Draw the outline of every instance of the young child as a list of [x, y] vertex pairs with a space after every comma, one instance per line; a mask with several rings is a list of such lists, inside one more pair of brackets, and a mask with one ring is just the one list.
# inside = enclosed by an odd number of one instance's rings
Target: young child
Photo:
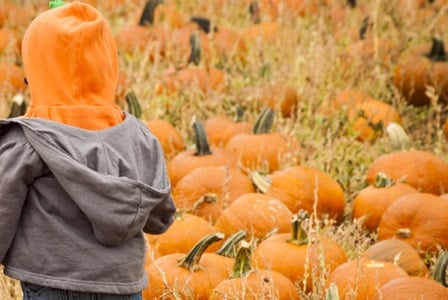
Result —
[[175, 207], [170, 194], [170, 184], [160, 144], [143, 123], [113, 104], [118, 75], [118, 59], [113, 34], [101, 14], [90, 5], [75, 1], [44, 11], [33, 20], [24, 34], [22, 50], [23, 63], [31, 99], [24, 117], [0, 120], [0, 263], [4, 265], [4, 273], [21, 281], [24, 299], [141, 299], [141, 292], [147, 284], [144, 266], [146, 248], [144, 232], [159, 234], [167, 230], [173, 221]]

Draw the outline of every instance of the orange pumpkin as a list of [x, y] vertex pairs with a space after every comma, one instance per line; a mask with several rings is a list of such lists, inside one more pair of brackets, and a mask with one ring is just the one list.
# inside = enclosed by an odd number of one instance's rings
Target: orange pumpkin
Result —
[[203, 253], [207, 248], [214, 243], [223, 239], [224, 235], [218, 232], [208, 235], [202, 239], [187, 253], [176, 253], [170, 254], [160, 257], [149, 264], [146, 268], [148, 276], [148, 287], [144, 289], [142, 294], [144, 299], [174, 299], [178, 298], [187, 299], [207, 300], [210, 292], [217, 284], [223, 280], [228, 278], [233, 266], [227, 258], [214, 253]]
[[298, 145], [292, 137], [286, 137], [278, 132], [271, 132], [274, 116], [274, 110], [267, 106], [259, 115], [254, 125], [251, 133], [242, 133], [234, 135], [226, 144], [225, 149], [232, 153], [238, 157], [240, 167], [247, 171], [251, 171], [262, 170], [269, 173], [282, 168], [289, 164], [297, 164], [300, 159], [298, 155]]
[[210, 166], [235, 166], [235, 159], [229, 152], [222, 149], [222, 148], [210, 146], [208, 140], [204, 126], [198, 118], [194, 117], [193, 120], [193, 127], [195, 134], [196, 149], [187, 149], [177, 154], [167, 162], [167, 168], [172, 187], [174, 188], [180, 179], [194, 169], [199, 167]]
[[5, 61], [0, 62], [0, 93], [16, 93], [24, 91], [26, 89], [26, 85], [24, 81], [25, 75], [24, 70], [16, 64], [3, 60]]
[[448, 227], [448, 202], [438, 196], [427, 193], [411, 193], [403, 196], [398, 199], [387, 208], [383, 214], [378, 227], [378, 240], [382, 240], [394, 238], [399, 239], [406, 242], [416, 249], [423, 252], [432, 252], [437, 251], [438, 247], [448, 248], [448, 236], [444, 233]]
[[390, 262], [384, 262], [361, 258], [350, 260], [336, 267], [329, 275], [327, 279], [327, 287], [333, 282], [338, 288], [338, 292], [340, 299], [371, 300], [375, 297], [379, 288], [386, 283], [398, 278], [408, 277], [407, 273], [398, 266]]
[[438, 195], [448, 191], [448, 164], [440, 157], [429, 151], [419, 150], [406, 150], [402, 151], [395, 151], [381, 155], [374, 160], [368, 167], [366, 173], [367, 180], [370, 184], [374, 184], [376, 176], [381, 172], [387, 177], [397, 182], [404, 182], [412, 186], [421, 192], [430, 193]]
[[[287, 206], [294, 214], [302, 208], [310, 213], [316, 212], [318, 218], [324, 218], [326, 217], [340, 221], [343, 217], [346, 203], [344, 191], [338, 182], [326, 173], [316, 168], [304, 166], [294, 166], [279, 170], [274, 172], [264, 179], [259, 177], [256, 173], [252, 173], [253, 179], [259, 188], [264, 189], [264, 194], [277, 198], [287, 205]], [[259, 180], [265, 181], [263, 188]]]
[[424, 277], [428, 275], [429, 271], [423, 260], [415, 248], [413, 248], [410, 244], [398, 239], [387, 239], [376, 242], [362, 253], [363, 258], [394, 263], [407, 272], [409, 276], [419, 276]]
[[333, 239], [323, 234], [310, 234], [309, 236], [304, 228], [305, 222], [309, 214], [303, 210], [293, 216], [289, 233], [275, 233], [259, 243], [255, 249], [253, 256], [253, 264], [259, 268], [273, 270], [278, 272], [284, 275], [297, 285], [302, 286], [308, 293], [313, 289], [313, 280], [321, 280], [325, 275], [321, 266], [324, 265], [326, 271], [330, 272], [343, 263], [347, 262], [347, 257], [345, 252], [341, 246]]
[[405, 194], [414, 193], [418, 192], [415, 188], [408, 184], [399, 182], [395, 183], [384, 178], [380, 172], [375, 183], [368, 186], [359, 191], [352, 202], [352, 214], [354, 219], [362, 219], [362, 224], [364, 228], [371, 232], [376, 231], [382, 215], [389, 205]]
[[229, 204], [222, 212], [215, 223], [215, 227], [222, 232], [229, 236], [240, 230], [245, 230], [251, 237], [255, 237], [261, 239], [273, 232], [288, 232], [290, 228], [290, 221], [292, 215], [289, 209], [279, 200], [269, 196], [257, 193], [248, 193], [239, 197]]
[[211, 291], [209, 300], [234, 299], [256, 300], [261, 299], [267, 299], [290, 300], [299, 299], [299, 294], [294, 285], [287, 277], [280, 273], [272, 270], [253, 268], [250, 263], [250, 257], [252, 252], [250, 243], [242, 241], [240, 244], [235, 260], [233, 270], [231, 277], [222, 281]]
[[202, 217], [212, 223], [219, 217], [223, 209], [237, 198], [247, 193], [254, 193], [255, 189], [249, 177], [238, 169], [234, 167], [218, 166], [205, 166], [193, 169], [179, 180], [173, 190], [173, 198], [177, 208]]
[[168, 161], [170, 159], [180, 152], [186, 150], [186, 145], [184, 139], [179, 130], [175, 127], [169, 122], [165, 120], [161, 119], [154, 119], [146, 121], [146, 125], [159, 141], [163, 149], [164, 154]]
[[393, 82], [400, 91], [407, 102], [413, 105], [420, 106], [429, 104], [431, 100], [427, 93], [427, 86], [433, 87], [441, 102], [448, 103], [448, 57], [445, 50], [443, 41], [433, 37], [432, 45], [419, 45], [403, 54], [395, 69]]
[[416, 299], [439, 300], [448, 299], [448, 290], [441, 284], [434, 280], [429, 278], [415, 277], [407, 277], [397, 278], [386, 283], [380, 287], [374, 300], [401, 300]]

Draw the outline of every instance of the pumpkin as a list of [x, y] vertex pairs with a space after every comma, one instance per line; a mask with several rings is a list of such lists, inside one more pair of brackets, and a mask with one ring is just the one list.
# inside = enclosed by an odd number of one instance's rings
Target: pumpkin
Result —
[[221, 213], [223, 209], [237, 198], [247, 193], [254, 193], [255, 189], [249, 177], [245, 174], [235, 167], [217, 166], [206, 166], [193, 169], [179, 180], [173, 189], [173, 198], [177, 208], [202, 217], [212, 223], [214, 223]]
[[16, 93], [24, 91], [26, 89], [26, 85], [24, 81], [25, 75], [23, 68], [13, 63], [12, 63], [5, 60], [0, 63], [0, 94], [9, 93]]
[[399, 239], [408, 243], [417, 250], [424, 252], [432, 252], [437, 251], [438, 247], [448, 248], [448, 237], [445, 233], [448, 226], [448, 202], [435, 195], [427, 193], [411, 193], [400, 197], [385, 210], [378, 226], [378, 240], [382, 240], [394, 238]]
[[212, 34], [211, 40], [211, 44], [212, 50], [214, 54], [213, 56], [225, 63], [235, 62], [237, 64], [245, 64], [247, 60], [248, 47], [242, 35], [239, 31], [221, 26]]
[[279, 199], [294, 213], [298, 212], [301, 208], [311, 213], [316, 212], [316, 218], [328, 218], [341, 221], [344, 214], [346, 204], [344, 191], [338, 182], [326, 173], [316, 168], [304, 166], [292, 166], [284, 169], [276, 171], [265, 177], [260, 174], [253, 172], [251, 175], [254, 182], [259, 189], [266, 194]]
[[[169, 227], [167, 231], [161, 234], [144, 234], [147, 238], [148, 242], [151, 246], [153, 260], [165, 255], [176, 253], [186, 253], [194, 247], [194, 245], [206, 236], [219, 231], [205, 219], [199, 216], [181, 211], [176, 212], [173, 224]], [[221, 244], [221, 241], [217, 241], [209, 246], [204, 252], [213, 252], [218, 250]]]
[[257, 86], [249, 86], [242, 89], [237, 96], [237, 100], [242, 106], [259, 108], [268, 106], [272, 108], [276, 111], [280, 112], [281, 116], [287, 118], [296, 116], [298, 107], [299, 97], [295, 88], [289, 85], [278, 82], [276, 83], [268, 84], [264, 84]]
[[253, 259], [253, 264], [259, 268], [267, 269], [276, 271], [284, 275], [299, 286], [303, 285], [303, 289], [308, 292], [312, 291], [313, 287], [313, 281], [321, 280], [325, 275], [323, 269], [329, 272], [348, 260], [345, 252], [341, 246], [333, 239], [323, 234], [308, 234], [305, 228], [305, 221], [309, 216], [308, 212], [301, 210], [291, 218], [290, 228], [290, 232], [281, 233], [279, 232], [268, 237], [260, 242], [254, 250]]
[[394, 71], [394, 76], [393, 80], [394, 84], [409, 104], [417, 106], [427, 105], [431, 102], [431, 98], [427, 94], [427, 86], [433, 87], [440, 102], [444, 103], [448, 103], [448, 57], [445, 50], [443, 41], [434, 37], [431, 45], [419, 45], [411, 49], [407, 52], [403, 54]]
[[408, 184], [398, 182], [396, 183], [386, 178], [383, 173], [378, 173], [375, 183], [367, 186], [359, 191], [352, 202], [352, 214], [354, 219], [362, 219], [362, 226], [369, 231], [373, 232], [376, 231], [382, 215], [389, 205], [395, 201], [403, 195], [411, 193], [415, 193], [419, 192], [415, 188]]
[[228, 152], [222, 149], [222, 148], [210, 146], [208, 140], [203, 123], [197, 117], [193, 117], [193, 128], [195, 136], [195, 149], [187, 149], [178, 153], [167, 162], [167, 168], [172, 187], [174, 188], [180, 179], [195, 168], [207, 166], [235, 166], [235, 158]]
[[423, 260], [415, 248], [403, 241], [398, 239], [385, 239], [375, 243], [365, 250], [362, 254], [363, 258], [394, 263], [406, 271], [409, 276], [419, 276], [424, 277], [428, 275], [429, 271]]
[[13, 29], [9, 28], [0, 28], [0, 55], [3, 55], [7, 53], [11, 53], [16, 56], [19, 57], [21, 53], [21, 38], [19, 34], [18, 30]]
[[148, 275], [148, 287], [143, 290], [142, 294], [144, 299], [174, 299], [178, 298], [187, 299], [207, 300], [210, 292], [221, 281], [228, 278], [233, 266], [227, 258], [214, 253], [204, 253], [205, 250], [214, 243], [223, 239], [224, 235], [218, 232], [206, 236], [202, 239], [187, 253], [175, 253], [162, 256], [155, 260], [146, 267], [146, 271]]
[[395, 151], [380, 155], [368, 166], [366, 173], [366, 178], [369, 184], [374, 184], [376, 176], [380, 173], [397, 182], [404, 182], [412, 186], [421, 192], [439, 195], [448, 191], [448, 164], [439, 156], [429, 151], [419, 150], [405, 150], [401, 151]]
[[249, 236], [261, 239], [274, 232], [288, 232], [290, 227], [289, 221], [292, 215], [290, 211], [281, 201], [270, 196], [257, 193], [248, 193], [239, 197], [229, 204], [221, 213], [214, 225], [220, 231], [229, 236], [240, 230], [245, 230]]
[[396, 278], [386, 283], [379, 288], [377, 295], [372, 299], [379, 300], [406, 300], [410, 299], [433, 300], [439, 300], [448, 299], [448, 290], [441, 284], [429, 278], [409, 276], [410, 277]]
[[[200, 37], [205, 33], [200, 33], [199, 30], [191, 31], [189, 38], [189, 44], [190, 48], [188, 60], [186, 63], [182, 61], [182, 67], [178, 69], [168, 69], [164, 74], [161, 80], [156, 85], [155, 89], [157, 95], [166, 94], [172, 95], [187, 89], [196, 89], [203, 94], [207, 94], [211, 92], [215, 92], [220, 93], [226, 90], [227, 74], [223, 71], [212, 66], [204, 65], [201, 66], [202, 56], [203, 48], [202, 50], [203, 38]], [[178, 36], [184, 38], [185, 34], [179, 33]]]
[[338, 288], [338, 292], [340, 299], [371, 300], [375, 297], [379, 288], [388, 282], [398, 278], [408, 277], [407, 273], [398, 266], [393, 263], [366, 259], [360, 258], [362, 259], [353, 259], [339, 265], [328, 275], [327, 282], [327, 286], [330, 286], [333, 282]]
[[166, 120], [162, 119], [152, 119], [146, 121], [146, 125], [159, 141], [163, 149], [165, 157], [169, 160], [177, 154], [182, 151], [186, 150], [186, 145], [183, 137], [180, 132], [176, 127]]
[[242, 240], [236, 256], [232, 274], [229, 278], [222, 281], [211, 291], [209, 300], [234, 299], [256, 300], [261, 299], [271, 299], [288, 300], [299, 299], [298, 292], [292, 282], [285, 276], [278, 272], [272, 270], [253, 268], [250, 263], [251, 249], [251, 244]]
[[387, 126], [392, 123], [401, 124], [401, 116], [393, 106], [380, 100], [370, 97], [359, 91], [351, 89], [346, 89], [336, 93], [330, 100], [329, 104], [322, 107], [319, 111], [326, 117], [331, 117], [338, 113], [342, 112], [346, 113], [355, 137], [360, 141], [372, 141], [379, 137]]
[[286, 137], [280, 133], [271, 131], [275, 113], [272, 108], [267, 107], [262, 110], [255, 122], [251, 133], [242, 133], [234, 135], [226, 144], [225, 149], [237, 156], [240, 167], [249, 172], [259, 170], [269, 173], [282, 168], [288, 164], [297, 164], [300, 159], [297, 154], [299, 146], [292, 137]]
[[231, 119], [228, 115], [215, 115], [210, 117], [205, 121], [204, 125], [208, 138], [210, 145], [216, 145], [214, 146], [224, 147], [230, 139], [230, 138], [239, 133], [250, 133], [252, 128], [251, 122], [243, 120], [244, 110], [242, 106], [237, 106], [235, 110], [235, 120]]

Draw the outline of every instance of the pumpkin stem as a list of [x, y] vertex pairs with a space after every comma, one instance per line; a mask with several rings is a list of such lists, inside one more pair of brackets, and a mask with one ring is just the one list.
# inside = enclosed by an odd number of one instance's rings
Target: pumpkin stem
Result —
[[142, 26], [146, 26], [152, 24], [154, 24], [155, 10], [157, 6], [163, 2], [163, 0], [148, 0], [145, 5], [139, 20], [138, 25]]
[[260, 192], [265, 193], [266, 193], [272, 181], [269, 177], [261, 174], [257, 171], [254, 171], [250, 173], [250, 178], [252, 182]]
[[196, 149], [196, 153], [195, 151], [194, 155], [199, 156], [208, 155], [212, 154], [208, 140], [207, 134], [203, 124], [202, 123], [196, 116], [193, 116], [193, 120], [192, 125], [195, 135]]
[[398, 238], [405, 239], [410, 237], [412, 233], [410, 229], [408, 228], [401, 228], [396, 231], [396, 235]]
[[442, 251], [437, 259], [436, 264], [435, 262], [435, 267], [432, 278], [443, 285], [443, 286], [448, 287], [447, 277], [448, 259], [448, 251]]
[[188, 59], [188, 64], [192, 63], [193, 65], [197, 66], [200, 64], [201, 58], [201, 42], [199, 34], [197, 31], [195, 31], [191, 33], [190, 38], [190, 45], [191, 49], [189, 58]]
[[256, 1], [252, 1], [249, 5], [249, 11], [251, 19], [254, 24], [258, 24], [261, 23], [261, 12], [260, 7], [258, 3], [258, 1], [254, 0]]
[[387, 176], [385, 173], [381, 172], [379, 172], [375, 177], [374, 187], [379, 188], [384, 188], [392, 186], [395, 184], [395, 181]]
[[287, 242], [292, 243], [298, 245], [303, 245], [308, 243], [308, 238], [307, 233], [303, 227], [303, 222], [307, 219], [309, 218], [309, 213], [305, 210], [301, 209], [298, 213], [293, 215], [292, 220], [292, 226], [291, 235]]
[[202, 196], [193, 204], [192, 210], [194, 211], [200, 207], [201, 205], [205, 203], [210, 204], [216, 203], [218, 199], [218, 195], [214, 193], [210, 193]]
[[207, 248], [212, 244], [223, 239], [225, 235], [221, 232], [216, 232], [210, 234], [206, 236], [196, 243], [196, 245], [179, 261], [178, 266], [182, 267], [188, 270], [193, 272], [200, 268], [199, 263], [200, 259]]
[[362, 23], [359, 32], [359, 38], [362, 40], [364, 40], [368, 29], [370, 24], [369, 15], [362, 20]]
[[[201, 30], [202, 30], [207, 34], [209, 34], [210, 33], [212, 28], [210, 19], [205, 17], [195, 16], [194, 16], [190, 18], [190, 21], [197, 24]], [[217, 28], [213, 28], [214, 32], [216, 29]]]
[[448, 57], [444, 47], [444, 42], [440, 39], [433, 37], [432, 40], [432, 46], [430, 52], [425, 55], [427, 57], [431, 60], [435, 62], [442, 61], [447, 61]]
[[244, 120], [244, 116], [246, 109], [246, 108], [241, 105], [237, 105], [235, 109], [235, 122], [243, 122]]
[[250, 259], [252, 252], [251, 245], [250, 243], [245, 241], [241, 241], [238, 250], [236, 254], [235, 260], [232, 272], [230, 276], [230, 278], [240, 278], [252, 270], [252, 265], [251, 267]]
[[229, 237], [216, 252], [218, 254], [227, 257], [231, 258], [235, 258], [236, 256], [236, 246], [247, 236], [247, 232], [244, 230], [240, 230]]
[[7, 118], [11, 118], [21, 116], [25, 114], [27, 107], [25, 100], [25, 99], [22, 94], [18, 94], [13, 97], [10, 112]]
[[137, 118], [140, 118], [142, 112], [140, 104], [136, 95], [135, 92], [131, 90], [132, 91], [127, 92], [125, 96], [126, 101], [128, 106], [128, 111]]
[[255, 134], [263, 134], [268, 133], [272, 130], [275, 114], [274, 110], [270, 107], [265, 107], [258, 116], [256, 120], [255, 121], [252, 131]]
[[347, 0], [347, 5], [351, 8], [355, 8], [357, 5], [357, 1], [355, 0]]

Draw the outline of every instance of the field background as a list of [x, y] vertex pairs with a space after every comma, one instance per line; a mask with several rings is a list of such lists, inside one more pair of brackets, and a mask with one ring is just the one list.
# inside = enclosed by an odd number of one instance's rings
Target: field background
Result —
[[[203, 93], [193, 86], [176, 95], [157, 94], [156, 89], [166, 70], [185, 65], [185, 53], [173, 51], [166, 57], [156, 57], [151, 61], [146, 53], [120, 53], [120, 67], [126, 78], [125, 88], [134, 91], [142, 106], [142, 120], [159, 119], [169, 120], [181, 133], [190, 149], [194, 146], [192, 136], [191, 121], [194, 115], [204, 120], [215, 115], [223, 114], [231, 116], [244, 87], [277, 82], [285, 83], [293, 87], [300, 96], [295, 118], [283, 117], [277, 112], [273, 130], [292, 135], [301, 143], [301, 164], [319, 168], [328, 173], [340, 183], [347, 197], [346, 222], [334, 229], [334, 233], [351, 257], [355, 257], [375, 240], [375, 234], [366, 233], [350, 217], [350, 202], [362, 188], [366, 186], [365, 172], [370, 162], [380, 155], [396, 150], [386, 132], [379, 130], [377, 139], [362, 142], [358, 141], [343, 111], [335, 111], [331, 118], [326, 118], [318, 113], [323, 106], [331, 109], [330, 101], [337, 92], [346, 89], [354, 89], [391, 105], [399, 112], [402, 118], [402, 126], [410, 138], [409, 148], [431, 151], [447, 161], [448, 154], [443, 126], [446, 118], [446, 105], [436, 101], [436, 94], [431, 104], [421, 107], [409, 106], [392, 82], [394, 68], [401, 54], [414, 46], [429, 43], [434, 36], [448, 42], [448, 3], [435, 10], [429, 3], [424, 7], [416, 7], [417, 0], [371, 1], [358, 1], [357, 7], [351, 8], [343, 0], [317, 1], [316, 9], [300, 17], [289, 11], [282, 11], [279, 18], [274, 21], [268, 14], [262, 14], [262, 22], [277, 22], [281, 28], [270, 41], [249, 46], [243, 63], [213, 55], [208, 64], [219, 68], [227, 73], [226, 91]], [[202, 16], [210, 18], [215, 26], [243, 32], [253, 24], [249, 13], [247, 0], [189, 0], [185, 1], [172, 1], [184, 16]], [[145, 1], [140, 0], [117, 0], [112, 6], [105, 0], [98, 0], [95, 4], [107, 19], [115, 34], [127, 26], [136, 24]], [[3, 28], [16, 26], [20, 37], [33, 15], [44, 9], [45, 1], [29, 0], [15, 1], [1, 0], [19, 11], [24, 10], [32, 11], [21, 23], [14, 21], [15, 13], [9, 12], [4, 17], [0, 7], [0, 18], [5, 18]], [[21, 299], [20, 290], [16, 281], [5, 276], [0, 276], [0, 300]], [[367, 16], [371, 24], [367, 30], [367, 38], [371, 43], [366, 54], [349, 54], [350, 46], [360, 41], [359, 36], [360, 27]], [[0, 117], [7, 117], [12, 98], [17, 91], [5, 91], [0, 96]], [[0, 57], [1, 62], [20, 62], [20, 57], [13, 50], [5, 50]], [[253, 103], [247, 107], [246, 117], [253, 121], [260, 110], [260, 103]], [[382, 47], [382, 39], [390, 41], [393, 45], [390, 49]], [[124, 109], [128, 109], [123, 98], [116, 99]], [[435, 259], [428, 256], [428, 266]], [[29, 96], [26, 89], [23, 93], [26, 100]]]

